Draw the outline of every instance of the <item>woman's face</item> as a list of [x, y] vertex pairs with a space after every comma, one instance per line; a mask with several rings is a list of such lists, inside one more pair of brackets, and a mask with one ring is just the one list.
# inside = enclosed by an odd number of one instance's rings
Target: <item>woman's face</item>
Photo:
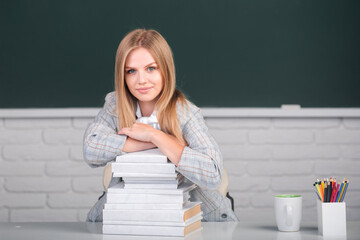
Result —
[[136, 97], [139, 102], [155, 104], [159, 95], [163, 88], [163, 81], [161, 73], [155, 60], [149, 51], [143, 47], [139, 47], [131, 51], [128, 56], [125, 62], [125, 71], [124, 75], [125, 77], [125, 81], [132, 95]]

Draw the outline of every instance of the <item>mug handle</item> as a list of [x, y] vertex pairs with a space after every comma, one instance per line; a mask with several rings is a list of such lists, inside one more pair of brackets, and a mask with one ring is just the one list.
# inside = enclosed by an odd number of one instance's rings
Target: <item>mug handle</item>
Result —
[[292, 225], [293, 213], [293, 206], [291, 205], [286, 205], [286, 224], [287, 226], [291, 226]]

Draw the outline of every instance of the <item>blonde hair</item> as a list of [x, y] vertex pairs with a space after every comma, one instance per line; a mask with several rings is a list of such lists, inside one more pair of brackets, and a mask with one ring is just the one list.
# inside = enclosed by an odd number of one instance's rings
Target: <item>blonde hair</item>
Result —
[[131, 94], [125, 82], [124, 72], [125, 62], [130, 52], [135, 49], [141, 47], [145, 48], [151, 53], [159, 67], [164, 83], [163, 88], [157, 101], [155, 107], [159, 123], [161, 130], [165, 131], [169, 134], [175, 136], [181, 143], [185, 144], [185, 143], [177, 116], [176, 110], [177, 102], [181, 103], [182, 108], [186, 102], [186, 97], [176, 88], [175, 67], [172, 52], [168, 44], [161, 34], [154, 30], [136, 29], [126, 35], [120, 43], [116, 53], [115, 74], [116, 106], [117, 114], [119, 121], [118, 127], [120, 129], [124, 127], [129, 127], [136, 122], [135, 116], [137, 99]]

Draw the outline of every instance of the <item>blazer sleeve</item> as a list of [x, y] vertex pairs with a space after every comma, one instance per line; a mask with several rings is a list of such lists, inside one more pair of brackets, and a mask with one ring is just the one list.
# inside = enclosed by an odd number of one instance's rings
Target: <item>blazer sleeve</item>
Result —
[[184, 149], [177, 167], [177, 170], [188, 179], [202, 188], [209, 189], [217, 189], [221, 182], [223, 167], [223, 161], [221, 152], [214, 138], [210, 134], [200, 110], [199, 108], [182, 129], [184, 137], [188, 144]]
[[[113, 108], [114, 103], [112, 104], [106, 101], [104, 107], [100, 111], [96, 117], [93, 123], [88, 126], [85, 132], [83, 142], [83, 155], [86, 162], [89, 166], [94, 167], [105, 166], [109, 162], [115, 160], [116, 156], [123, 154], [122, 150], [126, 140], [128, 136], [124, 135], [117, 135], [117, 125], [115, 120], [115, 116], [111, 114]], [[107, 95], [107, 101], [109, 98]]]

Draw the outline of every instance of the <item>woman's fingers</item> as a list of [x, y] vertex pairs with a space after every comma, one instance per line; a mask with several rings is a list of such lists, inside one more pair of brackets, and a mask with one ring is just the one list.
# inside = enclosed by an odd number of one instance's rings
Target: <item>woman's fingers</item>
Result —
[[152, 132], [154, 131], [154, 128], [148, 125], [139, 123], [135, 123], [129, 128], [123, 128], [117, 132], [119, 133], [117, 134], [122, 134], [127, 135], [127, 136], [137, 140], [146, 142], [150, 142]]

